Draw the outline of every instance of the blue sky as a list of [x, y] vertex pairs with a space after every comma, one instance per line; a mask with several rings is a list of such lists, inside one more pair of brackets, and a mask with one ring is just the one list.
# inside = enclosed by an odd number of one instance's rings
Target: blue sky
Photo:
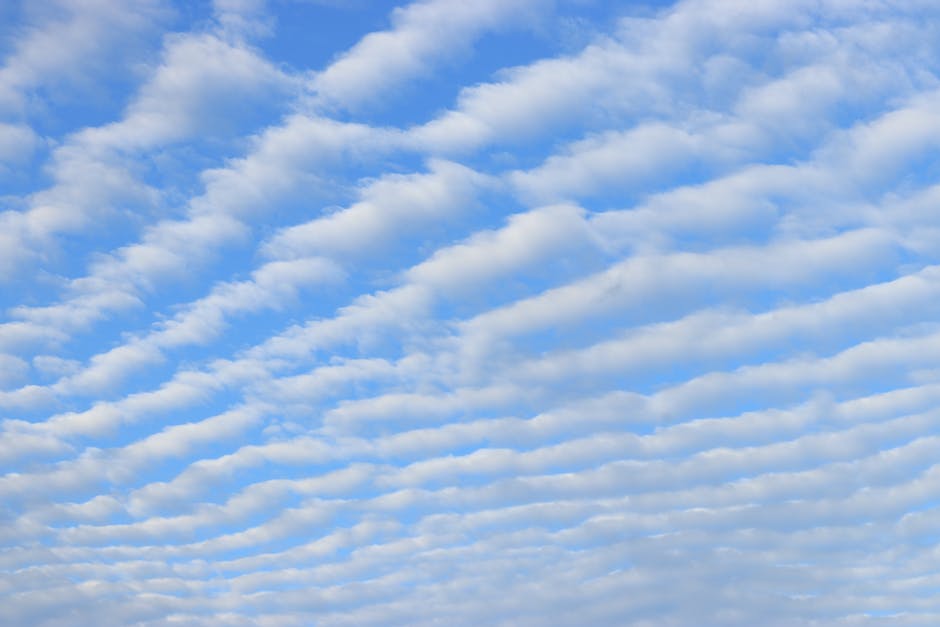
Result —
[[940, 31], [940, 5], [926, 0], [689, 0], [669, 2], [578, 0], [420, 0], [411, 4], [360, 0], [45, 0], [0, 3], [0, 623], [14, 625], [927, 625], [940, 623], [940, 465]]

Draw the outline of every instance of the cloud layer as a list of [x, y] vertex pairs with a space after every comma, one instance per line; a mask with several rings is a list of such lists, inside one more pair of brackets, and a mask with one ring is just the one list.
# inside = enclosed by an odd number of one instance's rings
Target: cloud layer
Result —
[[929, 2], [684, 0], [676, 3], [420, 0], [411, 4], [221, 0], [198, 11], [185, 2], [61, 2], [6, 8], [12, 26], [0, 28], [0, 364], [0, 623], [30, 625], [926, 625], [940, 620], [936, 588], [940, 428], [940, 80], [940, 8]]

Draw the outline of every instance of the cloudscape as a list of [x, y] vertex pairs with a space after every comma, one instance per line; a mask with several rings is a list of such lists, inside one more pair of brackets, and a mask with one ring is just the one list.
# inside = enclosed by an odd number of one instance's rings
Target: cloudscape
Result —
[[13, 626], [668, 626], [939, 625], [940, 609], [940, 3], [932, 0], [11, 0], [0, 5], [0, 623]]

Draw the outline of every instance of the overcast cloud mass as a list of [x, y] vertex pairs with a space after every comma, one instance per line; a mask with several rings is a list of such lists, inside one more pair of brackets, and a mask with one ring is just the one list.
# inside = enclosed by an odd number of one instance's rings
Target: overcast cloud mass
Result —
[[223, 625], [304, 626], [677, 626], [940, 625], [940, 4], [933, 0], [422, 0], [409, 4], [380, 0], [13, 0], [0, 7], [0, 624], [23, 626]]

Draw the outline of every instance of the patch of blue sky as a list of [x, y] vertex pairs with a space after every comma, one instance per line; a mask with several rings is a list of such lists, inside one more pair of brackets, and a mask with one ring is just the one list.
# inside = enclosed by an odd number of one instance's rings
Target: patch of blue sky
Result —
[[37, 185], [45, 186], [50, 182], [50, 178], [43, 168], [49, 155], [50, 147], [44, 144], [38, 144], [24, 150], [19, 154], [13, 163], [0, 164], [0, 183], [3, 191], [0, 195], [0, 210], [23, 210], [27, 204], [27, 196], [36, 190]]
[[368, 2], [356, 0], [345, 2], [290, 0], [277, 0], [277, 7], [270, 19], [273, 32], [268, 36], [263, 36], [255, 43], [268, 57], [299, 71], [317, 71], [324, 68], [369, 33], [387, 29], [390, 25], [391, 12], [400, 5], [396, 2], [387, 0]]

